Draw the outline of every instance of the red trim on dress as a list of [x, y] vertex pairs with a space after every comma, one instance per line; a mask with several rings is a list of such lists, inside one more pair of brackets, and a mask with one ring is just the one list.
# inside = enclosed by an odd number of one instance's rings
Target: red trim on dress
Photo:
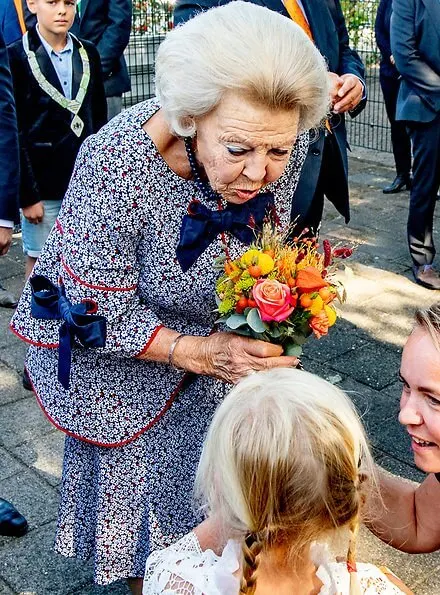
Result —
[[14, 334], [20, 339], [25, 342], [34, 346], [48, 348], [57, 348], [59, 347], [59, 343], [43, 343], [38, 341], [34, 341], [26, 337], [20, 333], [12, 326], [12, 321], [9, 325], [10, 330]]
[[100, 285], [94, 285], [87, 282], [79, 278], [65, 262], [63, 258], [61, 260], [64, 269], [69, 275], [71, 277], [81, 284], [89, 288], [97, 290], [106, 291], [111, 291], [115, 292], [120, 291], [124, 292], [128, 291], [132, 291], [137, 289], [137, 284], [127, 287], [112, 287]]
[[98, 310], [98, 304], [95, 300], [88, 298], [82, 298], [81, 303], [85, 304], [87, 309], [87, 314], [95, 314]]
[[[169, 410], [180, 390], [186, 378], [188, 373], [185, 373], [172, 393], [162, 409], [146, 426], [127, 439], [123, 441], [112, 443], [104, 443], [85, 438], [64, 428], [56, 422], [46, 410], [40, 398], [28, 373], [28, 376], [34, 393], [38, 403], [44, 414], [47, 418], [57, 429], [70, 436], [76, 439], [87, 443], [93, 445], [110, 448], [123, 446], [128, 444], [138, 438], [142, 434], [147, 431], [162, 418], [165, 413]], [[25, 368], [27, 370], [26, 365]]]
[[55, 224], [58, 230], [61, 234], [62, 235], [64, 235], [64, 231], [62, 226], [58, 218], [57, 218], [55, 222]]
[[143, 355], [147, 351], [160, 329], [164, 328], [164, 327], [163, 323], [155, 328], [151, 336], [144, 347], [143, 348], [139, 353], [133, 357], [138, 358]]

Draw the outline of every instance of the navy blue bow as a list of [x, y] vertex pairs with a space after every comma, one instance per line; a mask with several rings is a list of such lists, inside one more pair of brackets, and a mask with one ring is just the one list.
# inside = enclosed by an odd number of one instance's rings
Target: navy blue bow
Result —
[[32, 291], [31, 310], [33, 317], [40, 319], [63, 320], [59, 330], [59, 347], [58, 380], [67, 391], [69, 385], [71, 362], [71, 352], [73, 343], [76, 338], [84, 347], [104, 347], [106, 339], [106, 320], [104, 316], [94, 315], [87, 313], [93, 309], [94, 303], [87, 300], [79, 304], [72, 305], [65, 296], [64, 286], [57, 287], [50, 280], [38, 274], [30, 279]]
[[180, 240], [176, 250], [176, 257], [183, 271], [186, 272], [206, 249], [219, 233], [228, 231], [245, 244], [250, 244], [255, 238], [255, 231], [260, 228], [268, 209], [274, 205], [274, 198], [272, 192], [266, 192], [258, 195], [249, 201], [240, 205], [229, 203], [224, 210], [212, 211], [198, 201], [192, 201], [188, 208], [188, 214], [183, 217], [180, 232]]

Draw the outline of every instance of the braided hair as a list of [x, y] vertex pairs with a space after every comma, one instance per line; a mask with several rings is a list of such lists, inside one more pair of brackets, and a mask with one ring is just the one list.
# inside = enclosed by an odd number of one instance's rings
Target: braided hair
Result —
[[[364, 489], [363, 478], [374, 474], [373, 464], [361, 423], [351, 402], [338, 388], [307, 372], [290, 369], [276, 369], [247, 377], [234, 387], [217, 410], [208, 432], [198, 470], [196, 486], [207, 513], [217, 517], [229, 535], [241, 540], [242, 559], [239, 595], [251, 595], [255, 593], [261, 559], [274, 548], [285, 547], [289, 566], [293, 572], [301, 573], [313, 542], [329, 538], [342, 528], [351, 528], [348, 561], [355, 570], [356, 543]], [[358, 595], [355, 589], [357, 579], [354, 575], [351, 595]]]
[[358, 506], [358, 511], [351, 520], [349, 524], [349, 543], [347, 555], [347, 569], [350, 575], [350, 595], [361, 595], [361, 589], [357, 573], [356, 557], [357, 551], [357, 542], [360, 526], [360, 518], [361, 510], [365, 502], [365, 495], [362, 490], [362, 484], [368, 480], [368, 478], [366, 474], [359, 472], [355, 481], [356, 495]]
[[262, 541], [257, 533], [250, 533], [242, 540], [242, 576], [240, 582], [240, 595], [252, 595], [255, 593], [258, 567], [260, 555], [263, 547]]

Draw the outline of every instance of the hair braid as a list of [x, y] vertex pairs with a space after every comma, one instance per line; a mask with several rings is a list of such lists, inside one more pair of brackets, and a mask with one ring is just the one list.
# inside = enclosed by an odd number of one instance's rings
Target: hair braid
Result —
[[240, 583], [240, 595], [252, 595], [255, 593], [257, 576], [256, 573], [259, 562], [259, 557], [263, 545], [258, 535], [254, 533], [250, 533], [244, 538], [242, 544], [242, 575]]
[[350, 523], [349, 527], [350, 535], [347, 557], [347, 568], [350, 575], [350, 595], [361, 595], [361, 590], [359, 580], [357, 573], [356, 561], [357, 547], [357, 539], [360, 527], [360, 511], [365, 502], [365, 497], [361, 490], [362, 483], [368, 480], [368, 476], [360, 471], [357, 476], [356, 487], [356, 495], [358, 499], [358, 511], [357, 513]]

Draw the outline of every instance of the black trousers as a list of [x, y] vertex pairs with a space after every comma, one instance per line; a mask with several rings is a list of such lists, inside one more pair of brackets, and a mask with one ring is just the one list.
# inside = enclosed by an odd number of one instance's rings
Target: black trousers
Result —
[[[337, 145], [337, 141], [332, 133], [325, 136], [322, 148], [322, 157], [318, 180], [309, 209], [306, 214], [299, 217], [297, 221], [297, 230], [307, 228], [309, 230], [308, 235], [315, 235], [321, 223], [324, 206], [324, 196], [330, 199], [338, 209], [337, 201], [338, 195], [343, 196], [348, 195], [348, 185], [341, 156]], [[347, 223], [350, 215], [346, 215], [346, 221]]]
[[414, 264], [418, 266], [432, 263], [436, 254], [432, 235], [434, 210], [440, 182], [440, 114], [431, 122], [426, 123], [414, 122], [407, 122], [407, 129], [411, 139], [413, 148], [413, 182], [410, 197], [409, 213], [407, 228], [409, 249]]
[[391, 128], [391, 136], [392, 146], [397, 174], [405, 175], [409, 175], [411, 168], [411, 142], [406, 127], [405, 122], [401, 121], [396, 121], [396, 112], [397, 98], [400, 85], [399, 79], [394, 76], [387, 76], [380, 70], [380, 83], [384, 99], [387, 114]]

